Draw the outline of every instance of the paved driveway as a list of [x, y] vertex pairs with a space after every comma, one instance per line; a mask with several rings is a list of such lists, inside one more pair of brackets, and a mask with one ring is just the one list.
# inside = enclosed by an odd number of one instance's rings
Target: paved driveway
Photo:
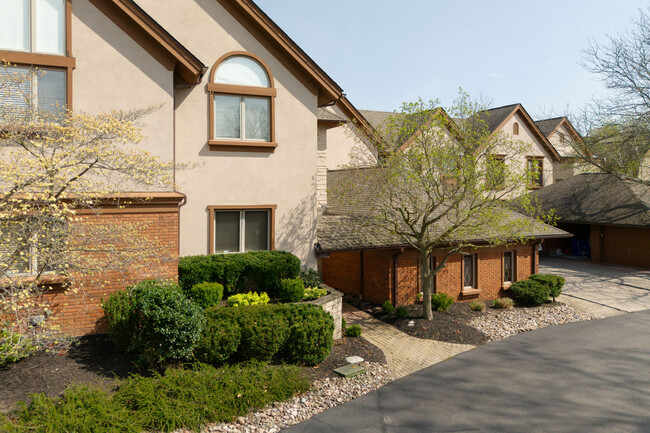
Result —
[[289, 432], [494, 432], [650, 432], [650, 310], [591, 321], [574, 323], [525, 333], [466, 352], [389, 384], [379, 390], [317, 415], [309, 420], [290, 428]]
[[567, 280], [563, 290], [564, 294], [579, 300], [586, 301], [596, 306], [600, 305], [624, 312], [629, 312], [650, 309], [650, 270], [618, 266], [597, 264], [586, 261], [581, 261], [553, 258], [543, 258], [540, 262], [540, 273], [551, 273], [563, 276]]

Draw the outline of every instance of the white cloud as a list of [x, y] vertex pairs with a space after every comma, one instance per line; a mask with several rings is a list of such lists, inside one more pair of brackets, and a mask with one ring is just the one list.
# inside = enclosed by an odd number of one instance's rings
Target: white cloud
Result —
[[495, 72], [489, 74], [490, 79], [491, 78], [495, 78], [502, 77], [502, 75], [497, 73], [493, 73]]

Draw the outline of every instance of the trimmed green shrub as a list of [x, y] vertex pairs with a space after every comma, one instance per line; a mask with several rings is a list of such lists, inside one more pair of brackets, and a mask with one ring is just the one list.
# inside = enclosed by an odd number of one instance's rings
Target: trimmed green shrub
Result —
[[391, 300], [385, 300], [381, 307], [383, 312], [387, 314], [390, 314], [394, 312], [395, 308], [390, 301]]
[[345, 333], [345, 332], [347, 328], [347, 323], [345, 319], [346, 318], [342, 318], [341, 327], [343, 333]]
[[481, 301], [474, 301], [469, 304], [470, 309], [474, 311], [481, 312], [485, 309], [485, 303]]
[[454, 303], [454, 299], [450, 296], [445, 293], [436, 293], [432, 294], [431, 298], [432, 310], [435, 311], [446, 311]]
[[401, 306], [401, 307], [396, 308], [395, 313], [398, 318], [403, 319], [407, 317], [408, 315], [408, 311], [405, 307]]
[[493, 301], [493, 308], [498, 309], [508, 309], [513, 307], [513, 300], [510, 298], [504, 297], [502, 298], [498, 298]]
[[303, 282], [305, 287], [315, 287], [313, 288], [319, 287], [322, 282], [322, 277], [320, 272], [311, 268], [301, 269], [300, 274], [299, 275]]
[[195, 356], [199, 361], [211, 364], [221, 364], [225, 362], [238, 351], [241, 340], [241, 329], [238, 323], [232, 316], [222, 313], [223, 308], [214, 307], [205, 311], [206, 321], [201, 337], [198, 342], [195, 351]]
[[547, 285], [550, 290], [550, 297], [552, 297], [554, 302], [556, 298], [560, 296], [563, 287], [566, 281], [563, 277], [557, 275], [551, 274], [534, 274], [529, 277], [529, 279]]
[[231, 296], [227, 299], [227, 303], [228, 307], [235, 307], [253, 305], [266, 305], [270, 300], [269, 296], [265, 293], [258, 294], [258, 293], [249, 292], [247, 293], [243, 293]]
[[218, 305], [221, 301], [223, 296], [223, 284], [203, 282], [195, 285], [185, 292], [186, 296], [202, 308], [205, 309]]
[[15, 431], [62, 432], [89, 433], [103, 432], [110, 433], [140, 433], [145, 427], [140, 418], [140, 414], [133, 413], [105, 392], [85, 385], [80, 385], [66, 389], [62, 397], [47, 397], [43, 394], [33, 395], [31, 403], [20, 411]]
[[546, 285], [530, 279], [513, 282], [510, 287], [517, 301], [523, 305], [528, 306], [538, 306], [547, 301], [550, 295], [550, 288]]
[[282, 306], [276, 305], [252, 305], [235, 308], [217, 308], [213, 310], [208, 310], [207, 314], [213, 317], [221, 316], [226, 321], [237, 323], [241, 331], [241, 340], [236, 354], [239, 359], [246, 360], [254, 359], [264, 361], [270, 360], [284, 345], [289, 332], [287, 322], [284, 316], [276, 311]]
[[218, 282], [224, 286], [225, 293], [230, 294], [246, 292], [248, 282], [256, 284], [258, 290], [266, 292], [274, 297], [278, 297], [281, 279], [297, 278], [300, 273], [300, 260], [290, 253], [279, 251], [255, 251], [238, 254], [224, 254], [205, 256], [197, 256], [181, 257], [179, 264], [179, 284], [185, 291], [198, 283], [207, 282]]
[[294, 304], [283, 306], [280, 310], [289, 325], [287, 338], [282, 351], [283, 358], [293, 364], [317, 365], [328, 356], [332, 348], [333, 342], [334, 321], [331, 315], [318, 306], [307, 304]]
[[357, 337], [361, 336], [362, 331], [360, 325], [354, 325], [351, 326], [346, 329], [345, 334], [348, 337]]
[[301, 278], [296, 278], [292, 279], [282, 279], [280, 286], [279, 296], [282, 303], [289, 303], [301, 301], [304, 295], [305, 289], [303, 282]]
[[16, 362], [33, 354], [37, 350], [30, 339], [24, 336], [6, 329], [0, 329], [0, 368], [3, 368], [12, 363]]
[[204, 316], [200, 307], [185, 297], [176, 283], [159, 280], [146, 280], [137, 284], [131, 289], [119, 294], [112, 294], [104, 304], [106, 310], [111, 338], [136, 356], [142, 361], [152, 365], [191, 358], [196, 343], [199, 339], [204, 322]]
[[307, 287], [309, 288], [305, 288], [304, 294], [302, 300], [315, 300], [327, 295], [327, 291], [328, 290], [317, 287]]
[[179, 429], [190, 429], [198, 432], [202, 426], [208, 423], [228, 422], [239, 416], [246, 415], [249, 411], [259, 409], [274, 402], [288, 400], [296, 394], [308, 390], [310, 386], [309, 381], [297, 366], [271, 366], [254, 362], [218, 368], [203, 364], [196, 365], [191, 369], [168, 369], [163, 375], [157, 374], [150, 378], [134, 376], [124, 381], [115, 395], [115, 400], [138, 414], [140, 423], [144, 425], [144, 430], [169, 432]]

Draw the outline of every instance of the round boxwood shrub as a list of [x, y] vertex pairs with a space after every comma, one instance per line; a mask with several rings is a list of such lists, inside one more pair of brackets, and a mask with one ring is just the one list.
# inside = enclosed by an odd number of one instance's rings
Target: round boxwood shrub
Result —
[[397, 308], [396, 307], [395, 313], [398, 318], [403, 319], [407, 317], [408, 315], [408, 311], [405, 307], [401, 306]]
[[232, 317], [226, 314], [223, 314], [224, 308], [213, 307], [205, 311], [206, 321], [201, 337], [198, 342], [195, 351], [196, 358], [202, 362], [213, 364], [221, 364], [228, 360], [231, 356], [237, 352], [241, 341], [241, 329], [237, 321]]
[[383, 313], [390, 314], [394, 312], [395, 310], [395, 308], [390, 301], [391, 300], [385, 300], [381, 307], [383, 312]]
[[185, 292], [186, 296], [202, 308], [205, 309], [218, 305], [222, 300], [224, 288], [222, 284], [216, 283], [203, 282], [195, 285]]
[[107, 299], [102, 299], [102, 304], [107, 320], [109, 337], [117, 349], [124, 351], [128, 349], [136, 327], [136, 320], [135, 309], [129, 291], [118, 291], [110, 294]]
[[431, 306], [433, 311], [445, 311], [454, 303], [454, 299], [450, 296], [445, 293], [436, 293], [432, 294], [431, 299]]
[[288, 332], [288, 326], [285, 317], [281, 314], [277, 314], [277, 306], [267, 305], [252, 305], [235, 308], [220, 308], [220, 313], [228, 320], [237, 321], [241, 331], [241, 341], [237, 353], [239, 357], [245, 360], [253, 359], [268, 361], [284, 346]]
[[355, 324], [347, 328], [345, 334], [348, 337], [357, 337], [361, 336], [362, 331], [360, 325]]
[[529, 277], [529, 279], [547, 285], [550, 290], [550, 297], [552, 297], [554, 301], [561, 293], [566, 280], [563, 277], [551, 274], [534, 274]]
[[304, 284], [302, 278], [295, 278], [293, 279], [281, 279], [280, 286], [279, 295], [281, 302], [286, 303], [298, 302], [303, 298], [305, 290]]
[[282, 352], [283, 356], [288, 362], [296, 364], [316, 365], [328, 356], [332, 348], [333, 342], [334, 321], [331, 315], [318, 306], [306, 304], [285, 305], [282, 312], [287, 319], [289, 325], [288, 336]]
[[530, 279], [526, 279], [512, 283], [511, 289], [517, 301], [523, 305], [528, 306], [538, 306], [547, 301], [550, 295], [550, 288], [546, 285]]
[[123, 294], [115, 296], [116, 301], [108, 300], [105, 304], [108, 312], [109, 333], [118, 332], [111, 338], [126, 343], [126, 349], [137, 356], [139, 360], [150, 365], [156, 365], [192, 358], [194, 348], [201, 334], [205, 318], [200, 307], [185, 297], [176, 283], [160, 280], [144, 280]]

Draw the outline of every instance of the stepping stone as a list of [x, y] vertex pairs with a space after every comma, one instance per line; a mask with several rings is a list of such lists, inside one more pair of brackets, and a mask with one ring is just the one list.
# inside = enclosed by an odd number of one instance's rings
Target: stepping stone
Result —
[[354, 376], [365, 373], [366, 371], [365, 367], [360, 366], [352, 364], [349, 364], [332, 370], [341, 376], [348, 378], [354, 377]]
[[364, 359], [358, 356], [351, 356], [345, 358], [346, 362], [350, 363], [351, 364], [358, 364], [364, 361]]

